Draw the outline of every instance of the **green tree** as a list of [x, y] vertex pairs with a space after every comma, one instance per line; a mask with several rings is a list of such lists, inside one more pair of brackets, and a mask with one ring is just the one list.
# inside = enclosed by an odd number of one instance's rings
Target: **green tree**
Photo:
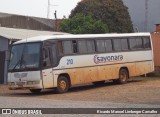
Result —
[[71, 18], [77, 14], [77, 13], [81, 13], [85, 15], [92, 13], [93, 14], [93, 18], [98, 19], [96, 20], [100, 20], [104, 23], [107, 24], [110, 31], [110, 32], [125, 33], [133, 32], [133, 27], [132, 22], [130, 16], [128, 12], [128, 8], [124, 5], [122, 0], [81, 0], [83, 1], [79, 2], [75, 9], [72, 10], [70, 17]]
[[91, 14], [89, 14], [86, 16], [80, 13], [79, 13], [74, 16], [68, 19], [64, 19], [60, 24], [60, 31], [65, 32], [67, 32], [73, 34], [96, 34], [105, 33], [109, 32], [107, 25], [102, 22], [101, 20], [97, 20], [93, 19]]

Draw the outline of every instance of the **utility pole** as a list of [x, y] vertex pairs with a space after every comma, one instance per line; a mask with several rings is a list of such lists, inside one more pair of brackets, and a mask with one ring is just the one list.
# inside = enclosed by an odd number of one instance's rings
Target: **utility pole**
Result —
[[50, 8], [54, 6], [58, 6], [59, 5], [55, 5], [51, 4], [51, 2], [52, 1], [48, 0], [48, 4], [47, 13], [47, 18], [49, 18], [50, 10]]
[[148, 29], [148, 12], [149, 14], [148, 8], [148, 4], [149, 0], [145, 0], [145, 31], [149, 30]]
[[48, 5], [47, 14], [47, 18], [49, 18], [50, 6], [50, 0], [48, 0]]

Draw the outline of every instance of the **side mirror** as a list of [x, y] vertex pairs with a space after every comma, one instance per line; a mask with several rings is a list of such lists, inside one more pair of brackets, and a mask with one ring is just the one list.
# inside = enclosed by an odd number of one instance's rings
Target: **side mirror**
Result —
[[43, 67], [46, 67], [47, 65], [46, 61], [44, 59], [43, 61]]

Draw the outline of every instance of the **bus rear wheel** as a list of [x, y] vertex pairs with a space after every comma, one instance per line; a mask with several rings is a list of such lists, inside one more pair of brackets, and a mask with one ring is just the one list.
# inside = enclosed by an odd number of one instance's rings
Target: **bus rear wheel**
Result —
[[119, 74], [119, 79], [115, 80], [113, 80], [114, 83], [123, 84], [127, 83], [128, 77], [129, 79], [128, 71], [125, 69], [120, 69]]
[[31, 93], [36, 94], [40, 93], [41, 91], [41, 89], [30, 89]]
[[69, 89], [69, 85], [70, 87], [68, 79], [64, 76], [61, 76], [58, 78], [56, 92], [59, 93], [64, 93], [68, 91]]

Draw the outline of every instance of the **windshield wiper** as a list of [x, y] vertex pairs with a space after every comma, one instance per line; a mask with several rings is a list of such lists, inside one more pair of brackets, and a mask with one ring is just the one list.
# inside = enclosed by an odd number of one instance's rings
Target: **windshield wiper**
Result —
[[[22, 57], [20, 64], [20, 68], [24, 68], [23, 69], [27, 68], [26, 65], [26, 63], [24, 59]], [[23, 66], [25, 67], [22, 67]]]
[[13, 68], [12, 70], [13, 72], [19, 63], [20, 65], [21, 60], [22, 59], [18, 60], [18, 61]]
[[26, 69], [25, 61], [22, 59], [20, 59], [16, 64], [12, 70], [13, 72], [19, 63], [20, 64], [20, 68], [21, 68], [23, 64]]

